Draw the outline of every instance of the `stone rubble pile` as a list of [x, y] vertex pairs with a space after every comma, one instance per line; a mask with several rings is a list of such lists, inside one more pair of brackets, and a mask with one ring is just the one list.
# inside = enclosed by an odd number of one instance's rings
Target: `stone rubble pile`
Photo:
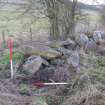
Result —
[[87, 37], [85, 34], [82, 34], [78, 36], [75, 40], [68, 39], [65, 41], [56, 41], [50, 42], [46, 45], [42, 44], [36, 44], [33, 46], [25, 45], [20, 48], [19, 51], [26, 55], [29, 55], [29, 58], [27, 58], [23, 65], [23, 71], [24, 69], [27, 73], [28, 71], [28, 75], [34, 75], [34, 82], [36, 79], [36, 81], [59, 82], [68, 81], [70, 74], [71, 71], [78, 72], [76, 73], [80, 72], [81, 68], [80, 59], [81, 61], [80, 50], [82, 47], [85, 51], [88, 50], [93, 50], [93, 49], [98, 53], [104, 55], [105, 49], [103, 46], [101, 46], [102, 37], [99, 36], [102, 35], [98, 32], [95, 32], [92, 38]]

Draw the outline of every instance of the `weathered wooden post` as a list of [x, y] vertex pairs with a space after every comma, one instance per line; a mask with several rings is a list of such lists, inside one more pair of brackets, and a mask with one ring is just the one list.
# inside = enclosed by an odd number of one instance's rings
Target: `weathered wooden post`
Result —
[[2, 36], [3, 48], [5, 48], [6, 41], [5, 36], [5, 32], [6, 31], [2, 30]]
[[29, 32], [30, 30], [30, 41], [31, 45], [33, 40], [31, 39], [33, 38], [32, 33], [32, 29], [31, 26]]

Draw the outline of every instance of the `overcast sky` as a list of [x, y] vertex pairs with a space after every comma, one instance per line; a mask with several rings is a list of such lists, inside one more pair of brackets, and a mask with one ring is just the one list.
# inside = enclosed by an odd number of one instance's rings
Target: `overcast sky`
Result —
[[98, 3], [92, 1], [96, 1], [94, 0], [78, 0], [78, 1], [89, 4], [90, 5], [103, 4], [104, 3], [105, 5], [105, 0], [96, 0], [97, 2]]

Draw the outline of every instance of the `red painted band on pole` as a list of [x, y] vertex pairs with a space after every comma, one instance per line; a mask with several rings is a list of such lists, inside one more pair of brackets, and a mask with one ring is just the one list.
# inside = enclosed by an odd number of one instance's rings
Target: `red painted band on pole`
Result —
[[10, 50], [10, 62], [12, 62], [12, 48], [13, 44], [11, 39], [9, 39], [8, 42], [8, 46]]
[[33, 86], [38, 87], [36, 88], [40, 88], [44, 87], [44, 83], [40, 81], [38, 81], [34, 83]]

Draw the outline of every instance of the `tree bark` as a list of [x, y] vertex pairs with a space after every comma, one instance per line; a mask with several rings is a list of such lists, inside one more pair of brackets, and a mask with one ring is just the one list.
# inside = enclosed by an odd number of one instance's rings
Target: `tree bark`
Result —
[[58, 10], [59, 12], [58, 2], [55, 0], [45, 0], [46, 5], [47, 9], [48, 16], [50, 23], [51, 27], [50, 25], [50, 38], [53, 40], [58, 40], [59, 38], [59, 27], [58, 20], [59, 22], [58, 17]]
[[[58, 40], [62, 38], [64, 39], [71, 38], [73, 37], [75, 25], [75, 13], [77, 4], [77, 0], [73, 0], [73, 2], [72, 2], [68, 0], [65, 1], [61, 0], [45, 0], [45, 2], [47, 9], [48, 16], [51, 27], [50, 28], [50, 38], [53, 40]], [[63, 11], [61, 10], [65, 9], [65, 11]], [[63, 31], [62, 31], [59, 29], [63, 29]], [[65, 13], [60, 13], [60, 12], [64, 12]], [[60, 22], [61, 20], [61, 24]]]

